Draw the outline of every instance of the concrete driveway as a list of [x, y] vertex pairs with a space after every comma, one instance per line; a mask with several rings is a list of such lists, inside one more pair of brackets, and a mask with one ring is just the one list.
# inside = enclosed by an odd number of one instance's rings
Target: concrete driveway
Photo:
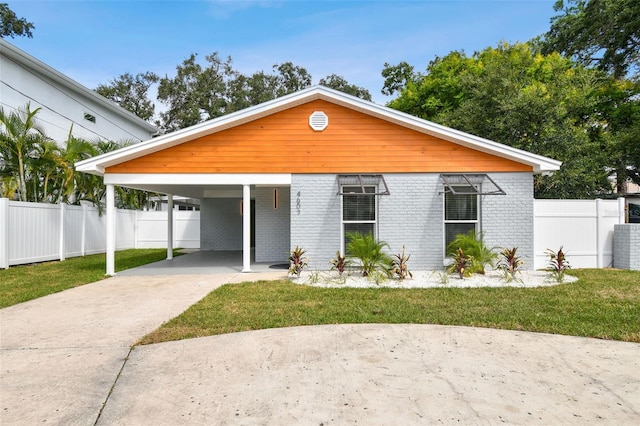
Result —
[[0, 310], [1, 339], [0, 366], [0, 425], [62, 424], [66, 425], [211, 424], [375, 424], [382, 425], [438, 423], [511, 424], [640, 424], [640, 348], [639, 344], [542, 334], [459, 327], [420, 325], [340, 325], [255, 331], [130, 348], [136, 340], [178, 314], [223, 283], [283, 276], [279, 273], [151, 276], [120, 276]]

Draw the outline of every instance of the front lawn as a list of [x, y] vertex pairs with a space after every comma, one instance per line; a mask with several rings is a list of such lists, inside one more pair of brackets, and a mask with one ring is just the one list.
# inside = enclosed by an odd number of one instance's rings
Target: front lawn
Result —
[[144, 344], [242, 331], [305, 325], [355, 323], [398, 323], [439, 324], [483, 327], [551, 333], [635, 342], [640, 342], [640, 271], [585, 269], [570, 271], [580, 279], [575, 283], [536, 288], [456, 288], [400, 289], [377, 288], [367, 289], [345, 288], [322, 288], [297, 285], [287, 280], [226, 285], [214, 291], [182, 314], [142, 339], [139, 343]]
[[[106, 266], [106, 254], [97, 254], [87, 256], [70, 258], [62, 262], [56, 261], [27, 265], [16, 266], [5, 270], [0, 270], [0, 308], [13, 305], [106, 278], [105, 274]], [[127, 269], [162, 260], [166, 258], [167, 249], [131, 249], [115, 252], [115, 258], [116, 272]], [[176, 256], [180, 252], [174, 251]]]

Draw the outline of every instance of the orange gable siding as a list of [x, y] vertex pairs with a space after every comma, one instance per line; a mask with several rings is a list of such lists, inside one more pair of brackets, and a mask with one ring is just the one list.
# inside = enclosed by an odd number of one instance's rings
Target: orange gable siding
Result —
[[[421, 133], [324, 101], [318, 100], [277, 113], [228, 130], [213, 134], [107, 168], [105, 173], [386, 173], [421, 172], [504, 172], [533, 171], [530, 166], [477, 151]], [[315, 111], [324, 111], [329, 118], [329, 125], [324, 131], [318, 132], [309, 127], [308, 118]]]

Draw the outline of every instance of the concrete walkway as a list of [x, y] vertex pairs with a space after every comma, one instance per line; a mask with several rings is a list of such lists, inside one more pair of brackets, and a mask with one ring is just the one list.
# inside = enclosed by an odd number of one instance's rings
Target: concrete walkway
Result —
[[1, 339], [0, 366], [0, 425], [62, 424], [66, 425], [287, 424], [470, 424], [640, 424], [640, 348], [639, 344], [542, 334], [461, 327], [418, 325], [340, 325], [255, 331], [130, 348], [141, 337], [177, 315], [222, 283], [284, 276], [284, 271], [260, 274], [179, 275], [163, 276], [120, 276], [0, 310]]
[[130, 348], [140, 338], [179, 314], [224, 283], [274, 278], [285, 276], [286, 270], [275, 273], [147, 276], [118, 276], [58, 293], [0, 310], [0, 425], [65, 424], [90, 425], [94, 424], [129, 354]]

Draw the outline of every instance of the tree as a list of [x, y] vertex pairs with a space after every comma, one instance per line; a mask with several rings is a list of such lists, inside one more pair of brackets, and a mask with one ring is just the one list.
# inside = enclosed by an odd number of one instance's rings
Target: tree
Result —
[[205, 57], [208, 66], [204, 67], [196, 62], [197, 55], [192, 54], [180, 65], [176, 67], [176, 76], [172, 78], [166, 76], [159, 80], [158, 99], [169, 107], [165, 112], [160, 113], [161, 121], [156, 124], [167, 131], [172, 131], [191, 126], [206, 120], [218, 117], [227, 113], [227, 83], [236, 77], [237, 73], [232, 69], [230, 57], [223, 61], [216, 52]]
[[101, 84], [94, 90], [99, 94], [115, 102], [127, 110], [144, 120], [150, 121], [154, 114], [155, 109], [155, 105], [149, 98], [149, 91], [152, 85], [159, 81], [159, 76], [151, 72], [145, 72], [134, 75], [126, 73], [110, 81], [106, 84]]
[[563, 161], [562, 169], [550, 176], [537, 176], [535, 182], [535, 195], [539, 198], [591, 198], [611, 193], [611, 187], [607, 178], [612, 165], [606, 151], [610, 146], [606, 137], [608, 123], [596, 109], [602, 102], [601, 95], [604, 84], [610, 80], [599, 71], [578, 66], [557, 53], [546, 55], [538, 54], [527, 44], [502, 44], [494, 48], [488, 48], [469, 57], [461, 52], [453, 52], [442, 58], [437, 58], [429, 64], [425, 75], [417, 81], [409, 82], [398, 98], [390, 102], [390, 106], [408, 113], [521, 149]]
[[31, 30], [36, 29], [33, 23], [29, 22], [24, 18], [18, 18], [14, 12], [9, 7], [7, 3], [0, 3], [0, 38], [4, 38], [9, 37], [13, 38], [16, 36], [25, 36], [32, 39], [32, 34]]
[[599, 96], [599, 101], [594, 112], [602, 121], [601, 125], [593, 128], [592, 131], [598, 133], [598, 137], [605, 141], [603, 148], [609, 160], [608, 168], [611, 178], [615, 179], [617, 193], [624, 193], [626, 189], [624, 184], [629, 180], [640, 185], [640, 83], [627, 80], [610, 79], [608, 84], [602, 86]]
[[353, 84], [349, 84], [343, 77], [335, 74], [332, 74], [322, 79], [320, 79], [319, 84], [329, 88], [337, 90], [360, 98], [368, 101], [372, 100], [371, 94], [366, 88], [357, 86]]
[[612, 73], [617, 80], [623, 77], [631, 70], [637, 76], [640, 71], [640, 2], [636, 0], [558, 0], [553, 8], [562, 13], [552, 18], [550, 30], [544, 35], [544, 45], [546, 53], [557, 51], [575, 58], [581, 63], [589, 66], [594, 65], [600, 69]]
[[312, 81], [312, 77], [305, 68], [295, 65], [291, 62], [287, 62], [280, 64], [273, 65], [273, 70], [277, 72], [277, 76], [278, 86], [275, 97], [280, 97], [303, 89], [310, 86]]
[[398, 65], [392, 66], [389, 63], [385, 63], [382, 73], [381, 73], [385, 80], [381, 93], [390, 96], [396, 93], [400, 93], [409, 83], [417, 80], [422, 76], [418, 73], [414, 72], [414, 67], [402, 60]]
[[40, 109], [31, 110], [29, 103], [25, 109], [17, 112], [5, 113], [4, 109], [0, 107], [0, 149], [2, 154], [3, 180], [11, 174], [17, 182], [17, 193], [19, 201], [29, 201], [27, 190], [27, 175], [29, 163], [35, 155], [38, 145], [47, 139], [42, 129], [37, 122], [36, 116]]

